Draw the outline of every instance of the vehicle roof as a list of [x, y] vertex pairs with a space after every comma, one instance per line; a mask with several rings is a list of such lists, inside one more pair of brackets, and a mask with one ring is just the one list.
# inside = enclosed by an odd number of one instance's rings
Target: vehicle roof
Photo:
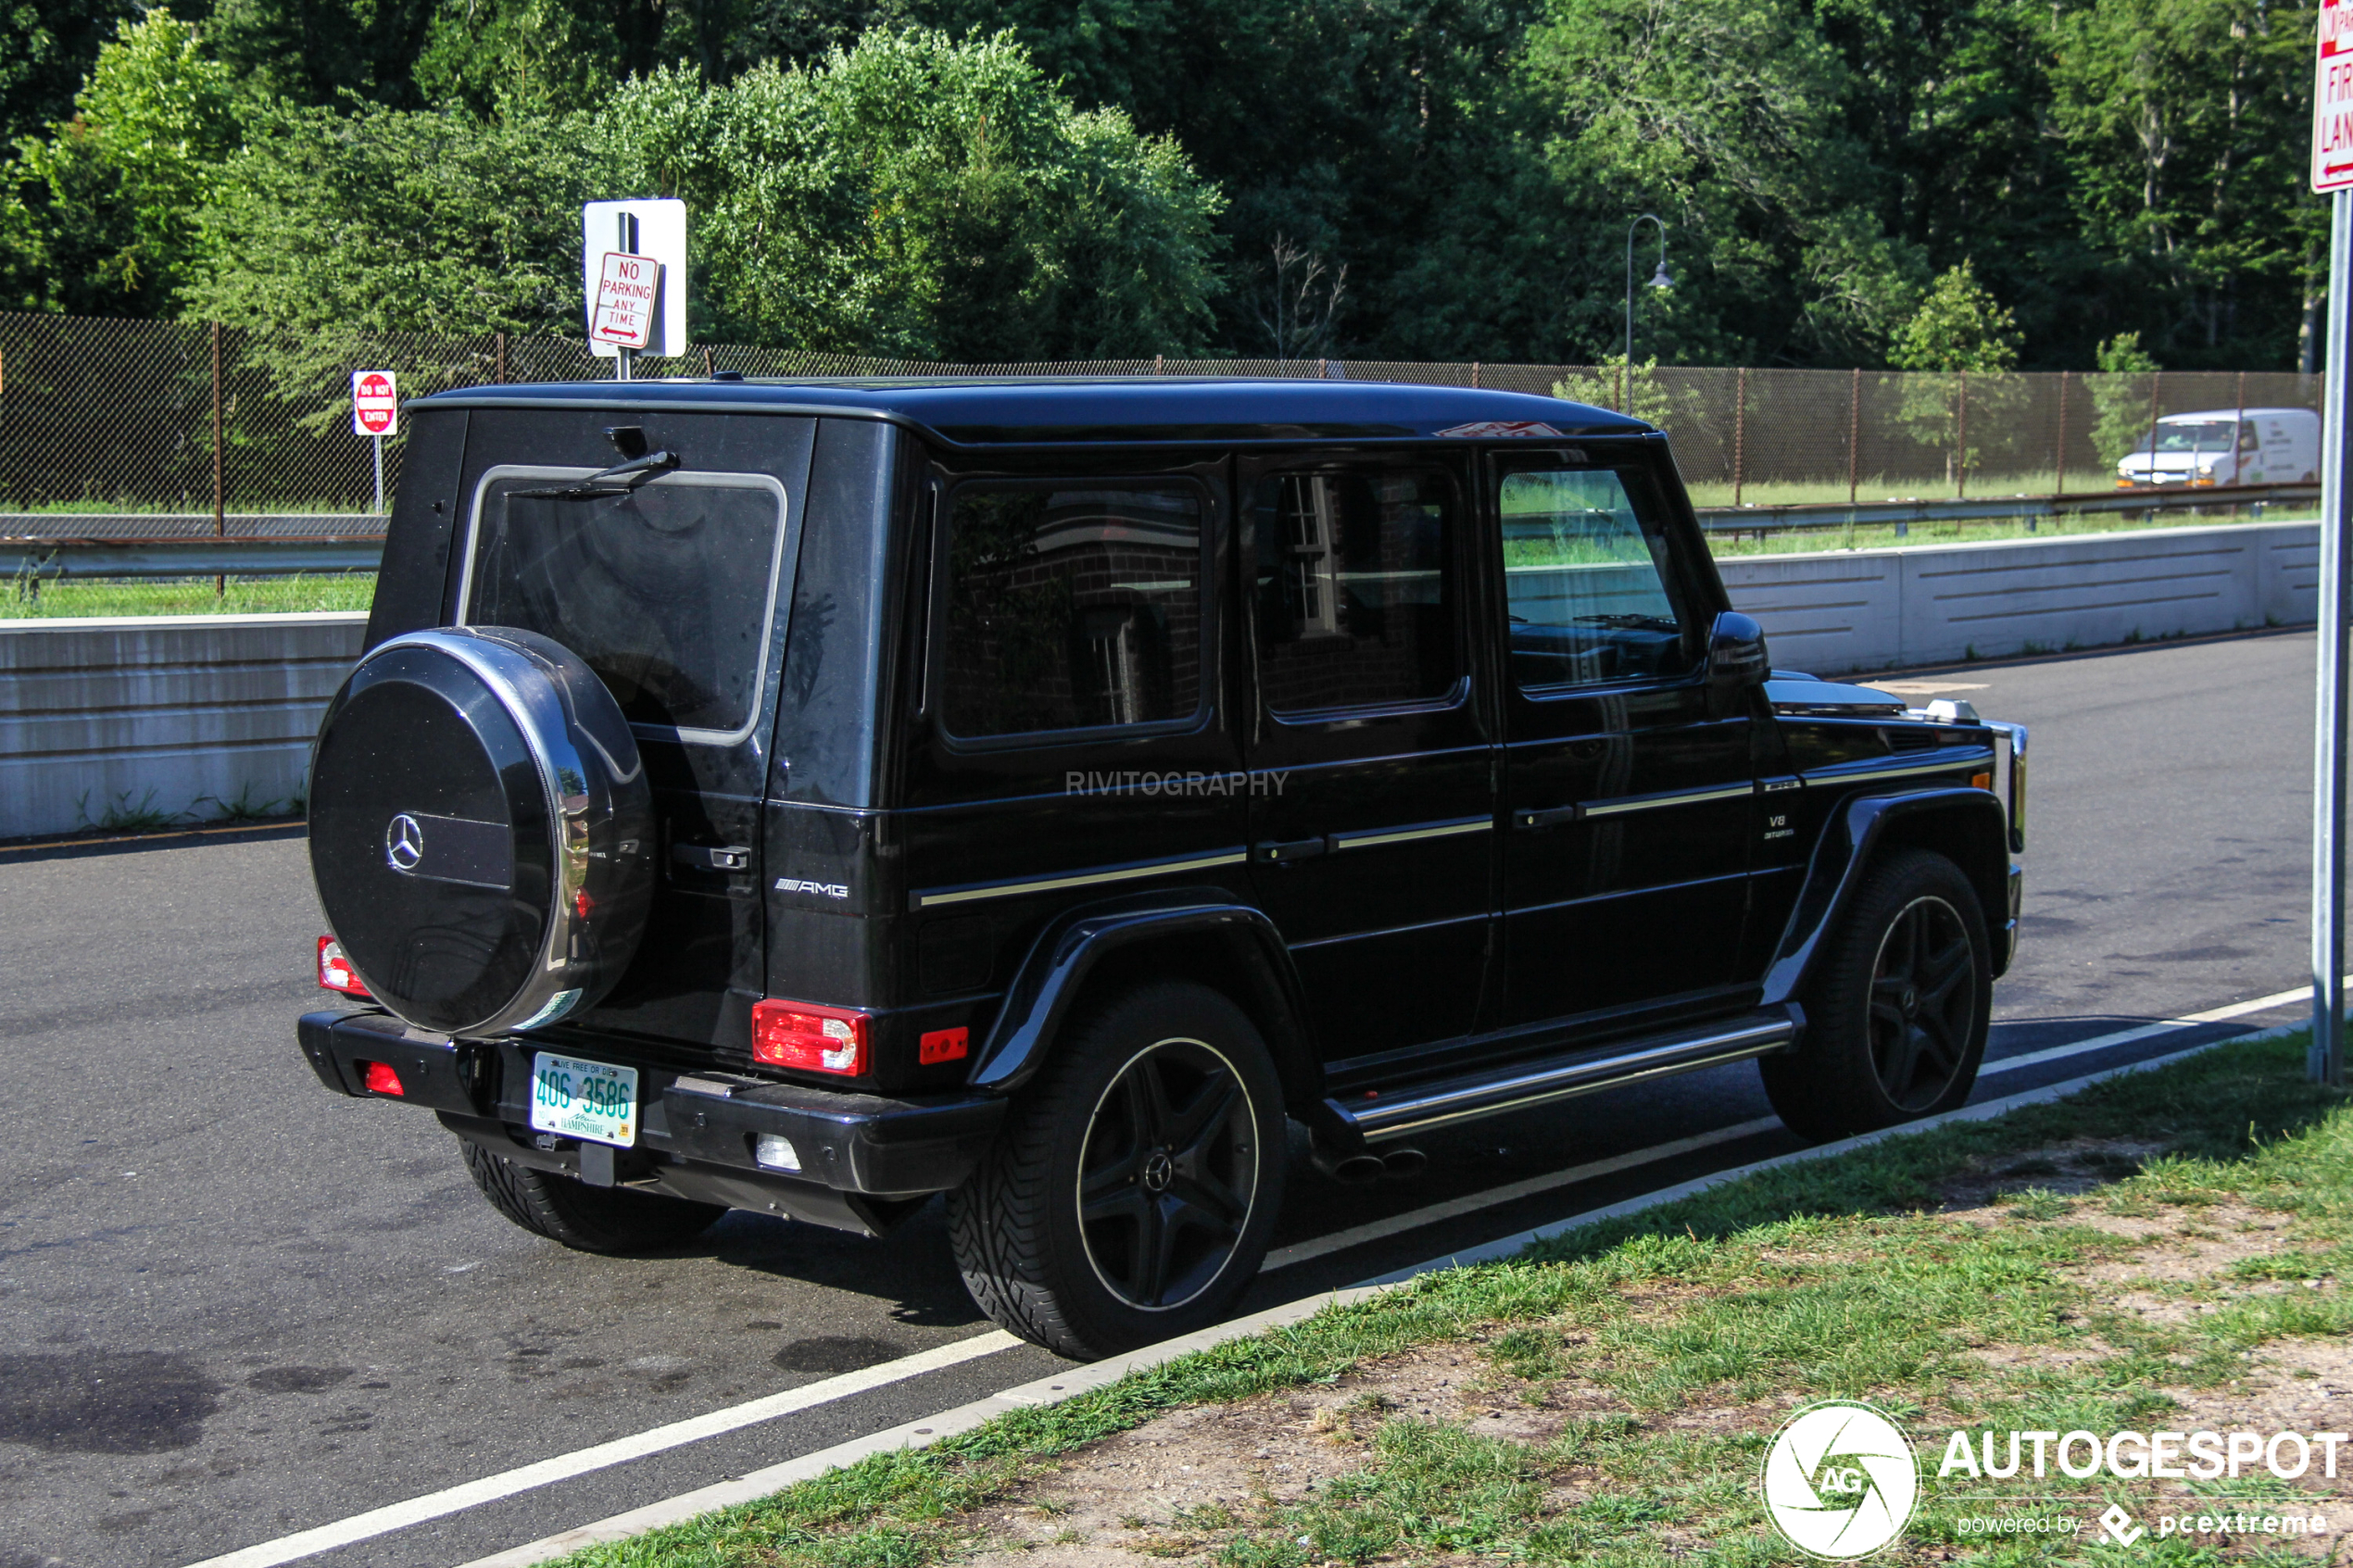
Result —
[[2158, 420], [2158, 423], [2227, 419], [2236, 416], [2247, 417], [2295, 414], [2319, 418], [2317, 411], [2309, 408], [2294, 407], [2249, 407], [2242, 408], [2229, 407], [2206, 410], [2186, 411], [2163, 415]]
[[1362, 381], [1201, 377], [976, 377], [607, 381], [476, 387], [415, 399], [410, 408], [585, 408], [711, 412], [812, 413], [883, 419], [912, 425], [952, 445], [995, 445], [1100, 441], [1211, 441], [1643, 434], [1655, 426], [1609, 410], [1543, 395], [1467, 387]]

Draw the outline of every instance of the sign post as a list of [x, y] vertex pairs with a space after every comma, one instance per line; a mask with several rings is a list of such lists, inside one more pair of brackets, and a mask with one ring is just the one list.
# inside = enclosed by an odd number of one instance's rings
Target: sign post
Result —
[[615, 358], [618, 380], [632, 380], [637, 355], [676, 356], [686, 351], [686, 223], [685, 203], [673, 199], [590, 202], [583, 209], [584, 290], [590, 347], [597, 356]]
[[2315, 743], [2312, 923], [2313, 1027], [2307, 1069], [2316, 1083], [2342, 1084], [2345, 1055], [2345, 862], [2348, 701], [2347, 615], [2353, 595], [2347, 542], [2348, 496], [2347, 361], [2353, 355], [2353, 0], [2322, 0], [2317, 44], [2311, 177], [2314, 191], [2331, 195], [2332, 211], [2322, 470]]
[[393, 371], [362, 370], [352, 373], [353, 423], [355, 433], [372, 437], [374, 463], [375, 514], [381, 516], [385, 512], [384, 440], [396, 430], [398, 409], [396, 377]]

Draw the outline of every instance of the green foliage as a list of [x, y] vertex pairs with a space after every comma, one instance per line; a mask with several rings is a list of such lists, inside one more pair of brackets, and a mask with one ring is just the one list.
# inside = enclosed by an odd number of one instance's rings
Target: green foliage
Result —
[[158, 6], [138, 21], [125, 21], [98, 55], [94, 71], [76, 97], [74, 118], [19, 144], [14, 248], [45, 275], [45, 304], [86, 314], [150, 315], [170, 308], [196, 260], [195, 213], [214, 189], [223, 161], [236, 145], [240, 131], [230, 71], [201, 50], [196, 30]]
[[1896, 338], [1890, 359], [1898, 370], [1997, 372], [2016, 368], [2018, 337], [2014, 317], [1977, 281], [1972, 263], [1966, 260], [1940, 275]]
[[710, 332], [736, 340], [887, 357], [988, 360], [1094, 358], [1180, 351], [1204, 337], [1214, 284], [1211, 224], [1221, 204], [1170, 141], [1139, 136], [1118, 110], [1075, 111], [1011, 38], [952, 40], [938, 31], [875, 32], [813, 69], [759, 67], [723, 90], [704, 88], [683, 70], [662, 70], [621, 91], [600, 130], [627, 182], [687, 200]]
[[2161, 367], [2141, 347], [2139, 332], [2123, 332], [2099, 344], [2095, 358], [2099, 373], [2084, 377], [2095, 404], [2094, 444], [2104, 464], [2114, 466], [2148, 433], [2153, 416], [2153, 375]]

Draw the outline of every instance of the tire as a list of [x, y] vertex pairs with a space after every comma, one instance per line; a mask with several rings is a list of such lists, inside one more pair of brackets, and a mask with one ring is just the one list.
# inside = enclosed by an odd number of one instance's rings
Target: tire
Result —
[[1816, 1142], [1860, 1134], [1954, 1110], [1967, 1101], [1982, 1058], [1991, 1006], [1991, 951], [1981, 905], [1968, 878], [1951, 859], [1931, 851], [1904, 848], [1883, 857], [1868, 870], [1806, 991], [1806, 1028], [1795, 1053], [1759, 1060], [1766, 1090], [1777, 1113], [1792, 1130]]
[[604, 1254], [627, 1254], [670, 1248], [693, 1241], [728, 1210], [722, 1207], [663, 1195], [587, 1185], [578, 1180], [506, 1160], [468, 1140], [461, 1145], [468, 1170], [493, 1208], [518, 1226], [577, 1250]]
[[1288, 1147], [1279, 1085], [1265, 1045], [1247, 1017], [1222, 995], [1196, 984], [1163, 981], [1118, 996], [1069, 1031], [974, 1173], [948, 1197], [951, 1246], [973, 1298], [1004, 1329], [1069, 1357], [1089, 1360], [1184, 1334], [1221, 1320], [1260, 1269], [1282, 1196]]

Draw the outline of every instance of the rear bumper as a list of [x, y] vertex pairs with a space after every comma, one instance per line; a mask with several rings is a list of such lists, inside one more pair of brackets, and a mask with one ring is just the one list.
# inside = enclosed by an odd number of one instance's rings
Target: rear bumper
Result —
[[[985, 1153], [1007, 1108], [999, 1097], [971, 1094], [900, 1098], [839, 1093], [717, 1072], [681, 1073], [632, 1060], [625, 1049], [579, 1052], [639, 1071], [638, 1144], [628, 1150], [535, 1136], [528, 1126], [532, 1046], [519, 1041], [459, 1042], [418, 1033], [381, 1011], [321, 1011], [303, 1015], [296, 1030], [303, 1051], [324, 1085], [345, 1095], [374, 1098], [365, 1087], [366, 1062], [388, 1065], [402, 1082], [398, 1102], [434, 1110], [450, 1130], [510, 1160], [599, 1184], [634, 1186], [878, 1234], [912, 1202], [959, 1185]], [[800, 1169], [787, 1173], [758, 1163], [752, 1150], [763, 1134], [789, 1141]]]

